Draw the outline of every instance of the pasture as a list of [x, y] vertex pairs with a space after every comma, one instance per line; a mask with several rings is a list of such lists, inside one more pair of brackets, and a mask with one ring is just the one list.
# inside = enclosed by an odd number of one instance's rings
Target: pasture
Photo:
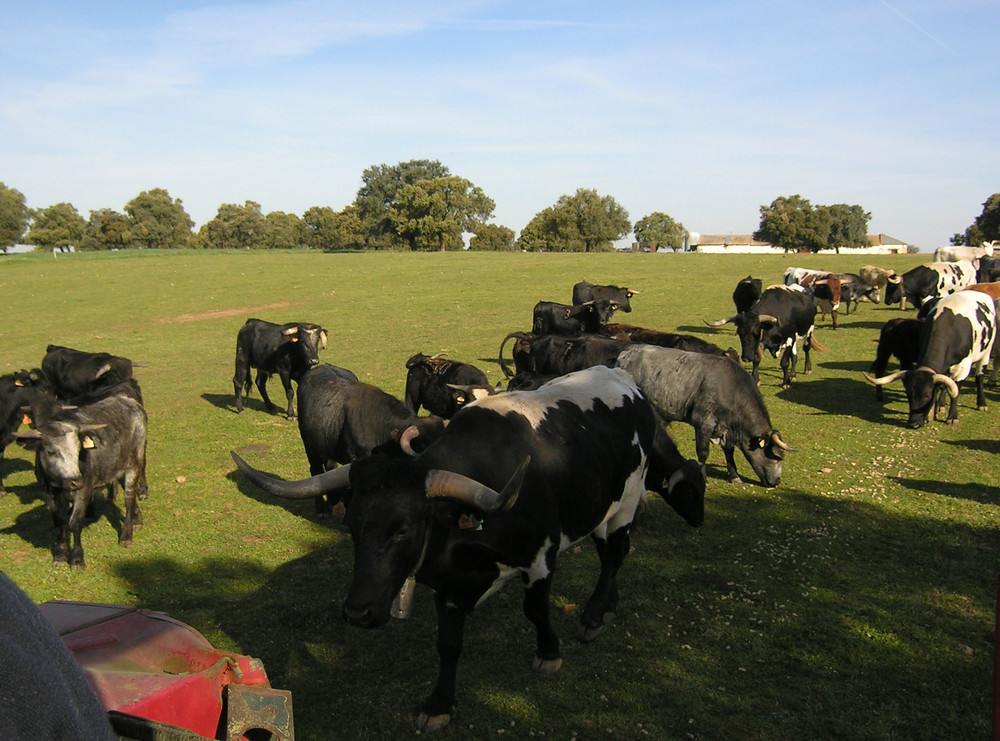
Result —
[[[510, 331], [529, 329], [536, 300], [567, 302], [578, 279], [638, 288], [632, 311], [617, 320], [739, 347], [732, 325], [712, 330], [702, 322], [732, 315], [731, 289], [747, 273], [776, 284], [788, 264], [852, 272], [869, 261], [902, 272], [931, 256], [740, 256], [619, 254], [327, 254], [242, 251], [9, 256], [0, 260], [5, 316], [0, 331], [0, 374], [38, 366], [48, 343], [125, 355], [135, 360], [149, 415], [148, 498], [142, 505], [144, 525], [127, 551], [117, 545], [115, 508], [107, 503], [83, 535], [88, 569], [76, 572], [51, 565], [53, 535], [28, 452], [11, 445], [2, 467], [9, 494], [0, 501], [0, 567], [37, 602], [62, 599], [135, 605], [166, 612], [203, 632], [214, 645], [262, 658], [273, 686], [292, 691], [298, 739], [400, 739], [412, 733], [413, 712], [432, 684], [437, 668], [433, 599], [418, 587], [413, 618], [368, 632], [342, 622], [338, 607], [350, 578], [351, 542], [338, 523], [313, 520], [313, 503], [273, 499], [235, 475], [230, 449], [264, 471], [289, 479], [309, 475], [296, 424], [265, 410], [255, 389], [242, 416], [234, 412], [232, 380], [235, 337], [246, 318], [322, 323], [329, 331], [329, 348], [319, 356], [402, 398], [406, 359], [418, 351], [475, 363], [500, 383], [496, 351]], [[577, 611], [597, 577], [597, 558], [589, 541], [562, 556], [553, 592], [565, 663], [556, 676], [532, 675], [533, 631], [520, 612], [521, 587], [511, 583], [469, 618], [459, 676], [457, 711], [444, 735], [456, 738], [879, 739], [986, 738], [991, 727], [995, 604], [1000, 548], [1000, 392], [988, 389], [989, 412], [978, 412], [969, 386], [963, 385], [957, 426], [931, 422], [919, 430], [905, 429], [907, 407], [901, 384], [887, 387], [884, 406], [862, 375], [873, 360], [879, 328], [901, 310], [864, 303], [832, 332], [828, 317], [816, 332], [827, 353], [813, 352], [814, 371], [784, 391], [776, 359], [761, 363], [761, 390], [776, 428], [791, 447], [779, 488], [763, 489], [737, 452], [743, 485], [728, 484], [721, 449], [710, 452], [705, 526], [692, 530], [661, 499], [650, 500], [621, 573], [622, 606], [616, 621], [592, 644], [576, 643]], [[685, 455], [693, 456], [693, 430], [675, 423], [672, 435]], [[280, 382], [273, 377], [268, 389], [281, 408]]]

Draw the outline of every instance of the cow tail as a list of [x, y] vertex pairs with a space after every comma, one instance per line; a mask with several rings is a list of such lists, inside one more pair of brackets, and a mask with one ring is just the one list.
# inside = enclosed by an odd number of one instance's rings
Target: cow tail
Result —
[[819, 352], [826, 352], [827, 348], [816, 340], [815, 334], [811, 334], [809, 339], [811, 348]]

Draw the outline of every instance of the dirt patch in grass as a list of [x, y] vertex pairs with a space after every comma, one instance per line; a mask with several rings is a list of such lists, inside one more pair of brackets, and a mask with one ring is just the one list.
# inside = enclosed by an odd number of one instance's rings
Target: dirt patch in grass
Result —
[[290, 302], [279, 302], [265, 305], [218, 310], [194, 314], [184, 314], [172, 317], [165, 317], [155, 320], [154, 324], [164, 324], [185, 323], [197, 321], [226, 318], [239, 315], [249, 315], [263, 311], [289, 307]]

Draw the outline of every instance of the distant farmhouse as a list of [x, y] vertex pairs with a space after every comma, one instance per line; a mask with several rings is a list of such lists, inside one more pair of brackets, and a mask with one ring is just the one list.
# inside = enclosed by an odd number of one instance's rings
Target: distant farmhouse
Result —
[[[767, 243], [753, 239], [752, 235], [705, 235], [695, 232], [688, 232], [684, 251], [713, 254], [771, 254], [784, 253], [783, 249]], [[849, 248], [844, 251], [853, 254], [907, 254], [910, 248], [909, 244], [884, 234], [868, 235], [869, 246], [864, 248]]]

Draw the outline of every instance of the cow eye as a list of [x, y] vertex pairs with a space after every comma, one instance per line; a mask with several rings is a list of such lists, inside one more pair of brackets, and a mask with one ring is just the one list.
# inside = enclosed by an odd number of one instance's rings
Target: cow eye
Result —
[[401, 542], [407, 538], [409, 534], [409, 529], [403, 526], [392, 538], [392, 542], [397, 543]]

